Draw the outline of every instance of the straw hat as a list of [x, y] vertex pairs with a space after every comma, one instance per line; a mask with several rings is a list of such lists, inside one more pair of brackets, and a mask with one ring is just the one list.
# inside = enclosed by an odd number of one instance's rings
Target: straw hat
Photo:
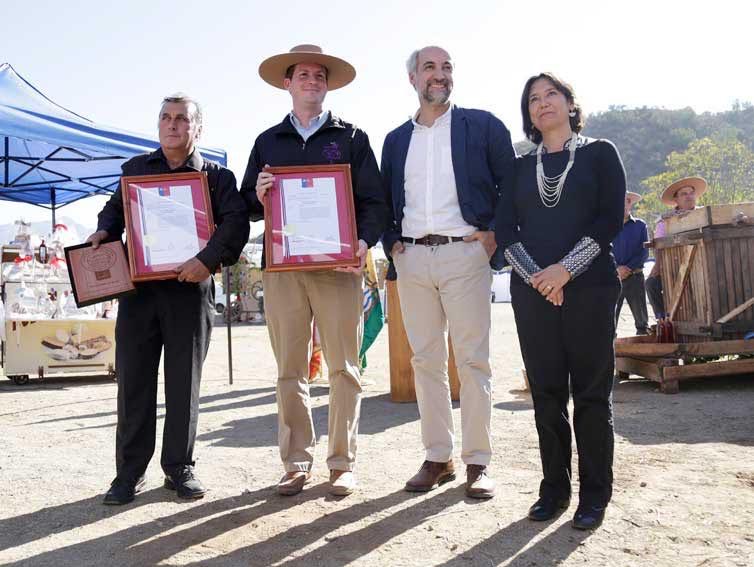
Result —
[[259, 67], [259, 74], [264, 81], [273, 86], [281, 89], [285, 89], [283, 82], [285, 78], [285, 73], [290, 66], [300, 63], [318, 64], [324, 66], [328, 73], [327, 83], [329, 92], [347, 85], [355, 78], [356, 72], [353, 66], [344, 60], [337, 57], [325, 54], [319, 46], [307, 44], [303, 44], [293, 47], [289, 52], [272, 56], [264, 60]]
[[626, 193], [626, 198], [628, 201], [630, 206], [632, 206], [638, 202], [643, 198], [640, 194], [633, 192], [629, 191], [627, 192]]
[[706, 180], [700, 177], [687, 177], [676, 181], [664, 190], [661, 195], [661, 200], [665, 205], [673, 207], [676, 206], [675, 197], [678, 191], [686, 187], [692, 187], [697, 198], [707, 190], [708, 186]]

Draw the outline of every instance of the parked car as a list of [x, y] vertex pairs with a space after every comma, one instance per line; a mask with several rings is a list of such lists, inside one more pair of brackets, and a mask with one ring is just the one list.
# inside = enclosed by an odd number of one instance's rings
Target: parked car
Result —
[[[220, 314], [224, 313], [226, 306], [226, 296], [223, 284], [215, 279], [215, 306], [216, 312]], [[236, 294], [232, 292], [231, 297], [231, 303], [236, 302]]]

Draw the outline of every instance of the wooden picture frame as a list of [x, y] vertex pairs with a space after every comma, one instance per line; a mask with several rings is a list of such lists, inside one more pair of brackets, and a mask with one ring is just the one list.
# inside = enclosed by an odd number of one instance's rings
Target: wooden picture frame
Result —
[[121, 177], [121, 188], [129, 263], [132, 281], [136, 282], [177, 278], [176, 268], [194, 256], [206, 246], [214, 231], [214, 223], [206, 172], [190, 172], [155, 175]]
[[359, 266], [357, 232], [350, 164], [331, 164], [327, 165], [273, 167], [265, 170], [275, 176], [273, 186], [264, 197], [265, 219], [265, 258], [267, 271], [312, 270]]
[[95, 251], [90, 242], [63, 248], [69, 272], [71, 286], [77, 306], [82, 307], [121, 297], [135, 292], [135, 287], [130, 276], [130, 270], [122, 240], [101, 243]]

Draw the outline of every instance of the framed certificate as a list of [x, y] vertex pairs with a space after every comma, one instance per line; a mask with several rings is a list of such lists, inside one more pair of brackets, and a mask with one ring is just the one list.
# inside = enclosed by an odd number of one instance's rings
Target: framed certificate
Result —
[[202, 172], [191, 172], [159, 175], [121, 177], [121, 186], [131, 278], [133, 282], [176, 278], [175, 268], [194, 256], [205, 247], [214, 230], [214, 224], [206, 174]]
[[109, 242], [101, 243], [97, 249], [93, 248], [91, 243], [87, 243], [64, 248], [74, 298], [78, 307], [82, 307], [119, 297], [135, 291], [135, 287], [131, 279], [129, 267], [123, 244], [120, 240]]
[[345, 164], [310, 166], [276, 167], [266, 169], [276, 177], [273, 186], [265, 196], [265, 250], [266, 270], [273, 271], [326, 269], [336, 267], [358, 267], [359, 259], [356, 255], [358, 248], [350, 165]]

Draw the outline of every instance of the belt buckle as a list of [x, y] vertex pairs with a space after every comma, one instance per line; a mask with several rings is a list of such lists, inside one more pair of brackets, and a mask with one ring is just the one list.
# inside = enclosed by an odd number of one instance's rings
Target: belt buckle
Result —
[[431, 246], [437, 246], [443, 244], [444, 244], [448, 241], [443, 239], [445, 238], [444, 237], [437, 235], [431, 234], [433, 235], [429, 235], [425, 238], [427, 239], [427, 244]]

